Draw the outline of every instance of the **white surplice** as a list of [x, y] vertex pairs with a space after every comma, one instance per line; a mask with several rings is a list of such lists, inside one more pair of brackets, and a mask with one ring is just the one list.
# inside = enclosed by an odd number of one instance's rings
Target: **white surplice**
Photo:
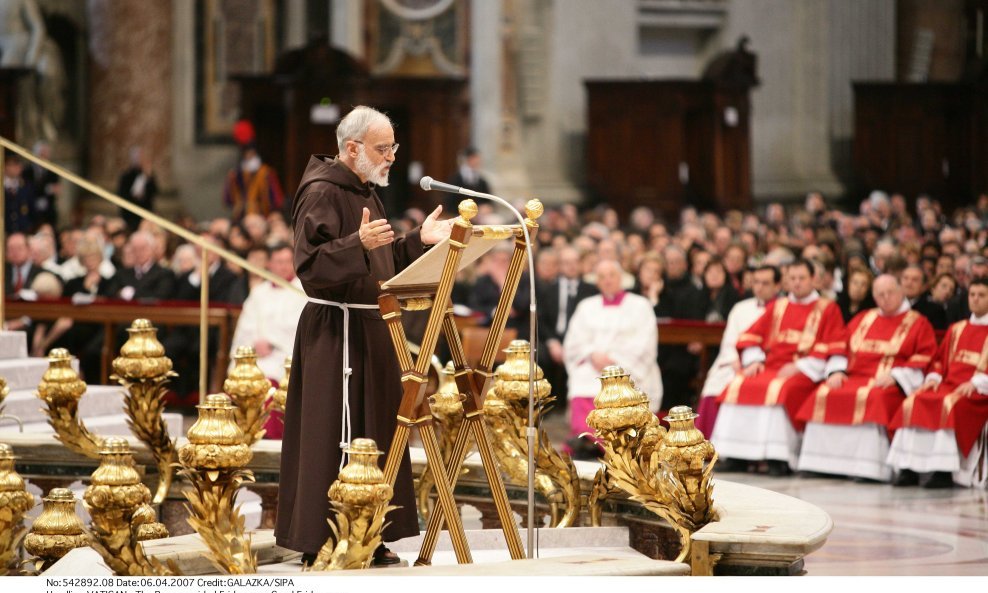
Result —
[[592, 352], [605, 352], [615, 363], [629, 372], [638, 389], [647, 395], [653, 412], [659, 410], [662, 398], [662, 382], [657, 360], [658, 338], [657, 322], [651, 303], [640, 295], [625, 293], [620, 305], [605, 305], [601, 295], [586, 298], [579, 303], [570, 321], [564, 344], [564, 359], [569, 378], [568, 397], [594, 397], [600, 390], [599, 370], [595, 369], [590, 359]]
[[718, 356], [711, 365], [701, 392], [701, 397], [719, 396], [736, 376], [735, 365], [740, 362], [740, 357], [736, 347], [738, 336], [745, 330], [753, 325], [765, 310], [765, 304], [752, 297], [738, 302], [730, 311], [727, 319]]
[[[258, 357], [258, 365], [268, 378], [280, 381], [284, 374], [284, 360], [292, 356], [299, 317], [307, 301], [305, 297], [294, 291], [276, 286], [269, 282], [265, 282], [253, 288], [243, 305], [231, 345], [231, 359], [238, 346], [246, 345], [253, 346], [257, 340], [264, 339], [272, 345], [272, 352], [264, 357]], [[301, 282], [296, 277], [291, 284], [301, 289]]]

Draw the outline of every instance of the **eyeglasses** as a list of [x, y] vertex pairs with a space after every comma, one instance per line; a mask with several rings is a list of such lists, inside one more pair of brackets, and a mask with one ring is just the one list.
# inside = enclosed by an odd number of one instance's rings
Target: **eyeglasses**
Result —
[[[385, 156], [390, 153], [393, 157], [397, 152], [400, 145], [396, 143], [389, 146], [377, 146], [373, 147], [380, 155]], [[358, 144], [364, 145], [363, 141], [353, 141]]]

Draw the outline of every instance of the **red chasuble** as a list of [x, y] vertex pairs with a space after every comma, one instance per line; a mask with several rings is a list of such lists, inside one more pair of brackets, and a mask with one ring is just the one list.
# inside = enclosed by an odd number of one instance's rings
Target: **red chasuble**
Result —
[[951, 325], [943, 339], [929, 370], [944, 377], [938, 387], [931, 390], [919, 390], [905, 401], [892, 423], [891, 428], [914, 427], [931, 430], [954, 429], [961, 455], [967, 456], [988, 419], [988, 397], [975, 391], [969, 397], [956, 393], [956, 388], [971, 379], [976, 372], [985, 372], [988, 367], [988, 325], [974, 325], [965, 320]]
[[888, 317], [881, 315], [879, 309], [875, 308], [858, 314], [851, 321], [845, 334], [849, 337], [844, 343], [844, 352], [835, 351], [830, 354], [842, 354], [848, 358], [847, 378], [840, 388], [832, 389], [826, 384], [821, 385], [803, 405], [797, 417], [800, 421], [833, 424], [852, 424], [873, 423], [888, 426], [906, 396], [897, 384], [885, 387], [874, 386], [876, 376], [895, 368], [911, 368], [923, 371], [930, 363], [937, 347], [934, 330], [926, 318], [912, 310]]
[[801, 430], [803, 423], [796, 419], [797, 412], [816, 386], [816, 382], [799, 371], [789, 378], [777, 378], [777, 373], [786, 364], [804, 357], [817, 358], [822, 362], [826, 360], [833, 349], [842, 347], [844, 326], [839, 308], [832, 300], [821, 298], [806, 304], [795, 303], [786, 298], [779, 298], [768, 304], [764, 313], [749, 329], [740, 335], [737, 344], [739, 353], [752, 346], [759, 346], [766, 353], [765, 370], [754, 377], [739, 375], [717, 399], [723, 403], [745, 405], [782, 405], [796, 428]]

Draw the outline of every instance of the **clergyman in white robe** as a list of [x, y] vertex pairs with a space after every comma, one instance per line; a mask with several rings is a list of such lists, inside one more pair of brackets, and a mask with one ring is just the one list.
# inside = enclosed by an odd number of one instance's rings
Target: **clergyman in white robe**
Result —
[[650, 409], [655, 412], [660, 409], [663, 394], [659, 367], [657, 363], [658, 333], [657, 321], [651, 304], [644, 296], [620, 291], [613, 299], [606, 299], [604, 295], [588, 297], [579, 303], [570, 322], [564, 342], [564, 360], [569, 378], [568, 389], [573, 435], [591, 431], [586, 424], [586, 414], [593, 409], [592, 399], [599, 392], [601, 371], [594, 366], [591, 357], [596, 351], [606, 353], [614, 363], [629, 372], [637, 388], [648, 396]]
[[[238, 346], [254, 346], [258, 340], [266, 340], [271, 346], [271, 352], [265, 356], [259, 356], [257, 363], [267, 378], [280, 382], [284, 375], [284, 364], [286, 359], [292, 356], [296, 331], [300, 314], [307, 301], [305, 297], [297, 292], [276, 286], [270, 282], [265, 282], [253, 288], [244, 303], [237, 325], [231, 347], [231, 359]], [[301, 289], [301, 282], [296, 277], [291, 284]]]

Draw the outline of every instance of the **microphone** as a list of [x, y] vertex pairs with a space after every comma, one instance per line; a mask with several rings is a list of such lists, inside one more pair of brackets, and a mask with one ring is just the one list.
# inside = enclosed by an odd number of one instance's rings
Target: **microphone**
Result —
[[471, 191], [464, 188], [441, 182], [435, 180], [429, 176], [421, 177], [420, 186], [423, 190], [428, 191], [434, 190], [452, 193], [471, 195]]

